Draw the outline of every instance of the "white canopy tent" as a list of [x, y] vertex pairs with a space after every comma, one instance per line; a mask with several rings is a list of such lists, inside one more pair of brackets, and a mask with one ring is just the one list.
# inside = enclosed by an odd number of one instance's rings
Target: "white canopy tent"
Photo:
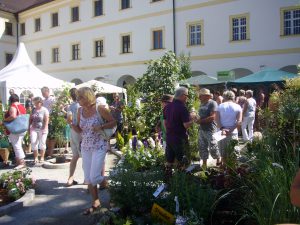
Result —
[[100, 93], [126, 93], [126, 89], [113, 85], [99, 81], [95, 80], [91, 80], [86, 82], [85, 82], [75, 86], [76, 88], [87, 87], [93, 87], [97, 89]]
[[122, 93], [125, 95], [125, 99], [126, 103], [127, 101], [126, 89], [113, 85], [99, 81], [95, 80], [92, 80], [85, 82], [75, 86], [77, 88], [85, 87], [89, 87], [93, 89], [93, 88], [98, 90], [99, 93], [109, 93], [107, 94], [114, 93]]
[[73, 84], [53, 77], [45, 73], [40, 70], [33, 64], [28, 55], [25, 47], [24, 43], [20, 43], [17, 50], [11, 63], [4, 68], [0, 72], [0, 91], [1, 99], [4, 104], [7, 103], [9, 96], [9, 90], [13, 89], [15, 93], [19, 95], [21, 102], [23, 101], [22, 96], [27, 95], [31, 93], [35, 96], [41, 96], [41, 88], [46, 86], [52, 91], [63, 88], [63, 86], [68, 84], [73, 87]]

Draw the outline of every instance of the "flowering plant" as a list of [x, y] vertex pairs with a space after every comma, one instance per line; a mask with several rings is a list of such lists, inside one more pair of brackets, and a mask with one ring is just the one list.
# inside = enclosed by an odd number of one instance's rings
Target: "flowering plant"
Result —
[[35, 183], [35, 180], [31, 177], [29, 177], [32, 171], [28, 168], [26, 170], [18, 171], [11, 171], [1, 174], [0, 179], [0, 188], [6, 189], [8, 191], [8, 195], [12, 200], [16, 200], [23, 196], [28, 189], [32, 188]]

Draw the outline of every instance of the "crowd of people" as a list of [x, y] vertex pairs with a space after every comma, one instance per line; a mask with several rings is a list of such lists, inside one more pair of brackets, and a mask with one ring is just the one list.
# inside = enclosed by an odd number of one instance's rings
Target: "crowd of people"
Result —
[[[254, 124], [257, 119], [257, 111], [265, 106], [265, 96], [262, 90], [259, 90], [258, 98], [254, 98], [254, 90], [239, 90], [238, 95], [236, 89], [226, 90], [222, 93], [217, 91], [212, 94], [210, 90], [205, 88], [200, 89], [198, 94], [200, 105], [198, 112], [194, 111], [190, 112], [186, 106], [189, 96], [189, 90], [185, 87], [179, 87], [173, 95], [165, 95], [161, 97], [162, 114], [156, 128], [161, 134], [161, 143], [165, 153], [166, 164], [165, 169], [165, 176], [167, 181], [171, 176], [174, 165], [181, 170], [189, 164], [186, 155], [189, 145], [188, 129], [195, 123], [199, 128], [198, 139], [198, 147], [202, 169], [206, 168], [209, 155], [216, 160], [216, 166], [220, 166], [226, 163], [227, 155], [226, 148], [231, 140], [237, 140], [240, 133], [244, 142], [251, 142], [253, 138]], [[60, 108], [65, 114], [67, 124], [70, 128], [70, 142], [72, 153], [69, 171], [69, 176], [66, 183], [67, 187], [78, 184], [74, 178], [74, 174], [78, 159], [82, 157], [84, 176], [84, 182], [87, 186], [92, 198], [91, 207], [84, 211], [83, 215], [89, 215], [101, 206], [98, 194], [97, 183], [106, 186], [107, 182], [104, 176], [105, 161], [106, 153], [110, 147], [109, 140], [101, 135], [101, 130], [108, 129], [117, 126], [117, 132], [123, 132], [123, 114], [124, 104], [117, 93], [113, 96], [114, 100], [110, 106], [106, 103], [106, 99], [102, 96], [96, 95], [91, 88], [85, 87], [79, 89], [73, 88], [69, 90], [72, 101]], [[30, 113], [29, 133], [35, 164], [44, 162], [46, 156], [52, 156], [53, 152], [47, 151], [46, 141], [49, 131], [52, 108], [57, 100], [50, 93], [49, 87], [42, 87], [41, 92], [43, 98], [30, 95], [25, 103], [25, 107], [20, 103], [18, 95], [11, 91], [9, 101], [10, 106], [4, 117], [4, 121], [8, 122], [13, 120], [20, 114]], [[16, 169], [26, 168], [24, 152], [22, 148], [22, 143], [26, 132], [18, 134], [11, 134], [7, 129], [7, 134], [15, 152], [16, 162]], [[129, 144], [134, 149], [139, 148], [144, 144], [137, 139], [137, 132], [133, 128], [132, 133], [133, 137]]]
[[[74, 88], [70, 89], [70, 94], [72, 102], [60, 106], [61, 112], [65, 114], [67, 125], [71, 127], [70, 132], [70, 141], [72, 153], [72, 158], [70, 163], [69, 176], [66, 183], [67, 188], [68, 187], [79, 183], [74, 180], [74, 174], [79, 157], [82, 157], [82, 163], [84, 175], [84, 182], [87, 186], [92, 198], [92, 202], [91, 207], [85, 210], [82, 214], [88, 215], [101, 206], [98, 194], [97, 184], [101, 184], [105, 186], [106, 182], [104, 175], [105, 159], [106, 153], [110, 146], [107, 138], [102, 136], [100, 131], [111, 128], [118, 125], [118, 129], [122, 129], [123, 123], [122, 110], [124, 106], [120, 99], [118, 94], [114, 94], [114, 100], [111, 106], [106, 103], [106, 99], [102, 96], [97, 97], [90, 87], [84, 87], [79, 89]], [[28, 131], [34, 158], [33, 164], [43, 163], [46, 156], [53, 156], [53, 150], [49, 151], [46, 144], [48, 134], [51, 126], [50, 120], [53, 107], [56, 102], [55, 96], [51, 95], [48, 87], [44, 87], [40, 90], [43, 97], [35, 97], [31, 94], [25, 102], [25, 107], [20, 102], [19, 96], [10, 89], [9, 107], [4, 116], [4, 119], [0, 123], [12, 121], [19, 115], [28, 113], [30, 115]], [[15, 153], [16, 163], [15, 169], [21, 169], [26, 167], [25, 158], [25, 153], [22, 144], [27, 131], [21, 133], [15, 134], [10, 133], [6, 128], [5, 130], [7, 135]]]
[[[198, 136], [200, 157], [203, 162], [201, 166], [206, 167], [209, 154], [216, 160], [217, 166], [222, 165], [226, 159], [226, 147], [232, 139], [238, 140], [239, 129], [241, 131], [243, 142], [252, 141], [253, 137], [254, 124], [257, 106], [257, 102], [253, 97], [253, 90], [240, 90], [240, 95], [236, 96], [234, 90], [227, 90], [221, 95], [219, 91], [213, 95], [209, 89], [203, 88], [199, 91], [200, 108], [198, 112], [189, 112], [186, 105], [189, 96], [187, 87], [180, 87], [175, 91], [174, 100], [163, 106], [164, 127], [166, 128], [166, 156], [167, 166], [166, 170], [168, 174], [171, 166], [176, 158], [181, 167], [185, 162], [182, 161], [184, 157], [184, 149], [188, 148], [188, 142], [187, 129], [194, 123], [199, 125], [199, 134]], [[221, 140], [216, 140], [216, 134], [218, 130], [223, 137]]]

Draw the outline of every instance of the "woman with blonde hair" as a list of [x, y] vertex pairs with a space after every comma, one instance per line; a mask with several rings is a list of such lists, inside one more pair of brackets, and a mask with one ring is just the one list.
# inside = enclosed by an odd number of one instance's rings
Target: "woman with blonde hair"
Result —
[[[104, 137], [101, 137], [99, 132], [100, 130], [114, 127], [116, 123], [115, 119], [111, 115], [107, 108], [100, 105], [96, 107], [96, 98], [91, 88], [83, 87], [78, 90], [78, 94], [77, 98], [80, 105], [77, 115], [78, 124], [71, 124], [72, 128], [77, 132], [81, 133], [82, 139], [81, 146], [81, 150], [84, 174], [84, 181], [88, 186], [89, 192], [92, 197], [92, 203], [91, 207], [86, 209], [83, 213], [84, 215], [88, 215], [92, 213], [96, 210], [101, 207], [100, 198], [99, 200], [98, 193], [97, 184], [100, 184], [104, 178], [101, 173], [107, 149], [107, 142]], [[100, 115], [105, 122], [106, 123], [101, 124]], [[99, 115], [97, 112], [98, 109]]]

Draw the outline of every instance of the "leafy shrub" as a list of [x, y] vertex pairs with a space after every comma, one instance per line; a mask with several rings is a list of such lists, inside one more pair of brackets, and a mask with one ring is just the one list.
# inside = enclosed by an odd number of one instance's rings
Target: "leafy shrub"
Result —
[[112, 201], [126, 211], [125, 214], [130, 214], [130, 213], [139, 215], [145, 212], [149, 212], [155, 200], [153, 194], [158, 186], [162, 184], [163, 177], [163, 173], [161, 172], [161, 168], [153, 167], [146, 171], [141, 172], [137, 172], [131, 168], [127, 168], [123, 165], [118, 165], [114, 171], [110, 175], [111, 180], [110, 185], [110, 189], [111, 197]]
[[134, 170], [137, 171], [142, 171], [158, 166], [163, 165], [164, 159], [164, 153], [162, 149], [157, 147], [153, 149], [152, 149], [148, 147], [142, 147], [139, 149], [134, 150], [128, 147], [127, 147], [124, 152], [124, 156], [125, 160], [124, 163]]
[[157, 203], [173, 214], [177, 213], [175, 211], [176, 207], [174, 199], [176, 195], [178, 197], [179, 205], [180, 215], [186, 215], [191, 214], [191, 210], [197, 218], [202, 218], [206, 221], [208, 221], [216, 197], [217, 191], [214, 190], [207, 185], [201, 185], [198, 179], [191, 175], [183, 172], [177, 172], [171, 177], [171, 182], [167, 190], [169, 193], [166, 198], [160, 198]]
[[299, 137], [300, 123], [298, 121], [300, 117], [300, 77], [286, 81], [285, 90], [277, 93], [278, 97], [276, 100], [277, 107], [275, 112], [267, 109], [261, 114], [266, 122], [263, 133], [264, 137], [262, 141], [256, 141], [247, 145], [248, 151], [248, 163], [254, 170], [253, 176], [249, 179], [245, 179], [245, 188], [250, 191], [245, 195], [244, 203], [244, 207], [247, 211], [246, 215], [256, 220], [259, 225], [268, 225], [280, 223], [300, 223], [300, 210], [295, 207], [291, 204], [289, 194], [291, 182], [297, 170], [299, 161], [299, 157], [295, 150], [299, 148]]
[[0, 181], [0, 186], [3, 188], [8, 190], [8, 194], [9, 196], [12, 200], [16, 200], [23, 196], [28, 189], [32, 188], [34, 184], [34, 180], [32, 178], [28, 177], [30, 175], [31, 171], [28, 167], [26, 170], [19, 171], [15, 171], [11, 172], [11, 171], [1, 174]]

